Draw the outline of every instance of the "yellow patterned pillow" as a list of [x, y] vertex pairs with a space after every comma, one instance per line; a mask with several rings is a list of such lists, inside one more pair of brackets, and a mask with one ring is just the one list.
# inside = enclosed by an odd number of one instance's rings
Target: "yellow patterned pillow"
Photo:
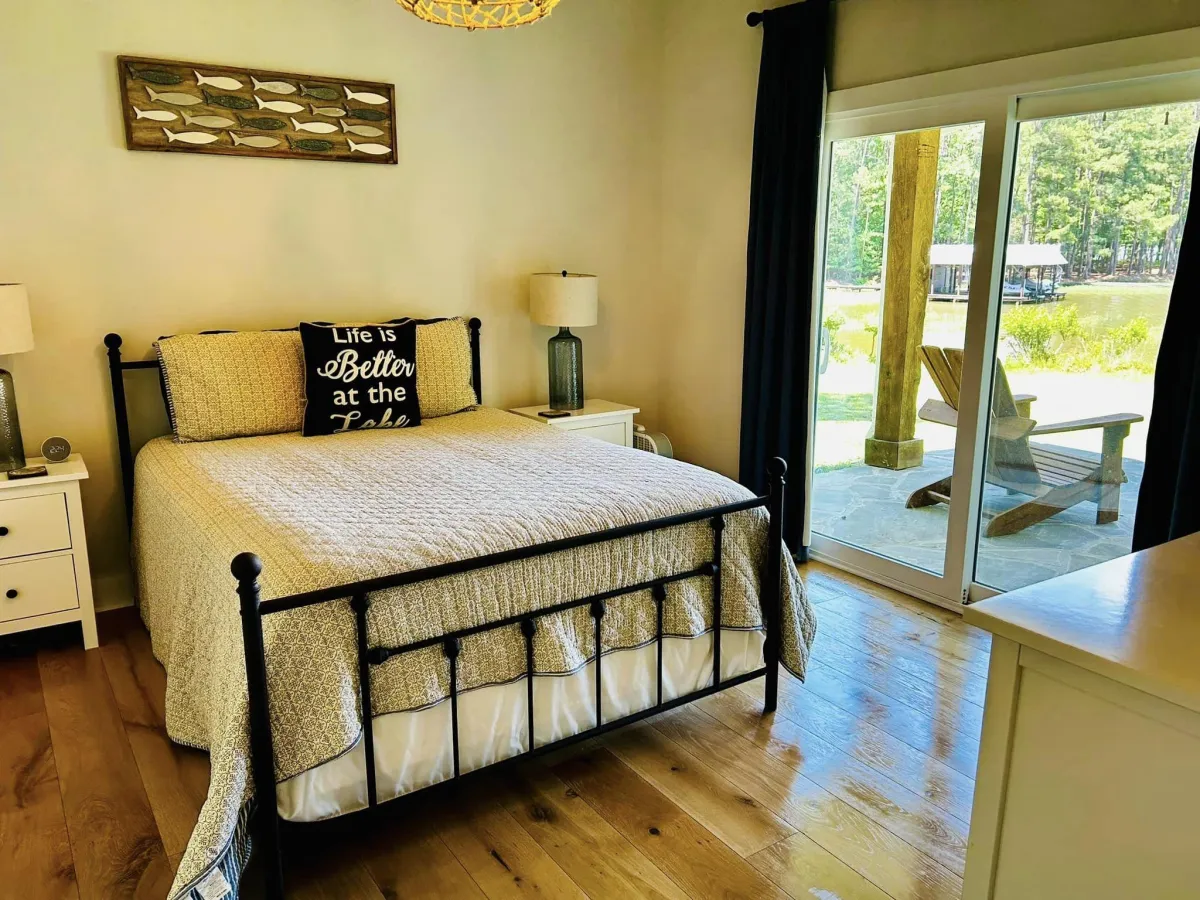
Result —
[[161, 364], [172, 426], [178, 442], [204, 441], [302, 430], [304, 403], [304, 374], [303, 349], [298, 331], [269, 331], [210, 334], [186, 334], [160, 339], [155, 345]]
[[[286, 432], [302, 430], [305, 401], [303, 347], [298, 330], [179, 335], [160, 339], [155, 345], [162, 367], [168, 407], [176, 441], [182, 443]], [[419, 322], [416, 332], [417, 390], [422, 418], [432, 418], [456, 413], [476, 405], [469, 331], [466, 319], [459, 317]]]
[[467, 321], [462, 317], [419, 323], [416, 332], [417, 388], [422, 418], [432, 418], [458, 412], [477, 405], [473, 385], [472, 358]]

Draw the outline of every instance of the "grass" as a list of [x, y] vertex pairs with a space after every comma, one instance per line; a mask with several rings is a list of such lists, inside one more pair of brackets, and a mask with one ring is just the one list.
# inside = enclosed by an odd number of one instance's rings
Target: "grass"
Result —
[[819, 393], [817, 405], [817, 421], [871, 421], [874, 413], [873, 395], [869, 393], [837, 394]]

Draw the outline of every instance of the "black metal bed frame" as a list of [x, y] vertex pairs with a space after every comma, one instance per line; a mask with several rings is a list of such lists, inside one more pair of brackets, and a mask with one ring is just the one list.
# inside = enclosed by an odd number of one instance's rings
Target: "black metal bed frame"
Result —
[[[396, 656], [441, 645], [448, 666], [453, 776], [438, 784], [453, 784], [463, 778], [582, 741], [760, 677], [765, 677], [764, 715], [777, 706], [782, 609], [782, 521], [787, 464], [780, 457], [769, 461], [769, 493], [747, 500], [342, 585], [264, 600], [260, 596], [261, 560], [250, 551], [232, 559], [231, 572], [237, 582], [248, 687], [251, 769], [257, 789], [251, 836], [264, 855], [268, 898], [282, 900], [284, 893], [280, 817], [277, 810], [277, 790], [262, 617], [332, 601], [349, 600], [354, 615], [368, 806], [361, 814], [378, 808], [371, 689], [371, 669]], [[394, 647], [369, 645], [367, 619], [373, 593], [708, 520], [713, 533], [712, 559], [695, 568]], [[463, 638], [503, 628], [519, 627], [524, 639], [528, 742], [526, 751], [467, 773], [460, 771], [458, 658]], [[539, 619], [587, 606], [594, 621], [595, 685], [595, 725], [570, 736], [537, 746], [535, 734], [533, 642]], [[732, 678], [721, 679], [721, 590], [722, 538], [728, 515], [762, 507], [769, 511], [769, 526], [760, 597], [765, 632], [764, 666]], [[609, 599], [649, 590], [656, 608], [657, 701], [645, 709], [608, 721], [603, 720], [602, 623]], [[713, 669], [711, 684], [668, 700], [663, 698], [663, 610], [667, 585], [698, 577], [712, 578], [713, 614]], [[128, 522], [132, 522], [133, 460], [124, 387], [124, 372], [139, 369], [161, 369], [157, 360], [123, 362], [120, 355], [121, 337], [112, 333], [106, 337]], [[481, 402], [478, 319], [469, 320], [476, 399]]]

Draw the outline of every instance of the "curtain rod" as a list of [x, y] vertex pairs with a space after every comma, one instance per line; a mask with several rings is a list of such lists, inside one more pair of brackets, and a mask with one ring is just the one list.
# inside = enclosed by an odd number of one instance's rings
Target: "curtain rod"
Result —
[[[746, 19], [747, 25], [751, 27], [756, 27], [762, 23], [764, 14], [763, 12], [753, 12], [753, 11], [747, 14]], [[846, 2], [846, 0], [830, 0], [830, 4]], [[804, 0], [799, 0], [799, 2], [804, 2]]]

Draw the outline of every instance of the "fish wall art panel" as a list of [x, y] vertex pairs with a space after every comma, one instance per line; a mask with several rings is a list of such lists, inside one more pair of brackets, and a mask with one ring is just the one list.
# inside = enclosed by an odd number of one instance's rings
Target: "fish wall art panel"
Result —
[[397, 163], [394, 85], [346, 78], [335, 78], [220, 65], [120, 56], [117, 63], [127, 149], [388, 164]]

